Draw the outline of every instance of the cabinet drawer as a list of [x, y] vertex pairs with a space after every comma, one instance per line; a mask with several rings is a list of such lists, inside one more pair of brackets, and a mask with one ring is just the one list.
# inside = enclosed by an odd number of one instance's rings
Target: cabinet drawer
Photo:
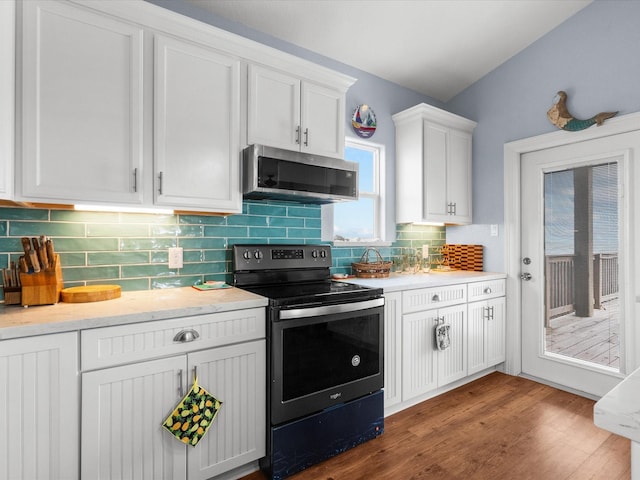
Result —
[[404, 291], [402, 297], [402, 310], [403, 314], [458, 304], [466, 302], [467, 292], [467, 288], [466, 284], [419, 289]]
[[[85, 371], [154, 358], [257, 339], [265, 337], [265, 308], [256, 308], [195, 316], [109, 327], [99, 328], [81, 331], [81, 369]], [[193, 332], [199, 336], [191, 341], [173, 340], [182, 332], [189, 332], [187, 336]]]
[[505, 296], [506, 292], [506, 283], [504, 279], [497, 279], [488, 281], [468, 283], [468, 300], [469, 302]]

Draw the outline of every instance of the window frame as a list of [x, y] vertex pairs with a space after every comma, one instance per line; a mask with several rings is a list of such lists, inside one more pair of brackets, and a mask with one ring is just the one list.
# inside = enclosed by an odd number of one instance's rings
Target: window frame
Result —
[[354, 148], [368, 151], [373, 153], [373, 159], [374, 163], [373, 170], [373, 192], [363, 192], [359, 191], [359, 198], [366, 198], [373, 199], [374, 207], [374, 234], [378, 240], [360, 241], [346, 241], [334, 240], [334, 204], [322, 206], [322, 240], [331, 242], [336, 246], [388, 246], [392, 243], [386, 240], [385, 215], [385, 168], [386, 162], [385, 145], [376, 143], [353, 137], [347, 137], [345, 140], [345, 148]]

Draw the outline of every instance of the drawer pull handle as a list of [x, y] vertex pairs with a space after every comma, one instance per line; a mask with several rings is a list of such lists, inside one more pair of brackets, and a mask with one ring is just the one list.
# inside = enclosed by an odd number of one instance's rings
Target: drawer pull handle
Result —
[[435, 302], [439, 302], [440, 300], [440, 296], [438, 294], [434, 294], [432, 297], [432, 301]]
[[174, 336], [173, 341], [176, 342], [186, 343], [191, 342], [199, 338], [198, 332], [192, 329], [187, 330], [183, 330], [179, 332]]
[[490, 287], [486, 287], [484, 290], [485, 295], [486, 294], [488, 294], [492, 293], [492, 291]]

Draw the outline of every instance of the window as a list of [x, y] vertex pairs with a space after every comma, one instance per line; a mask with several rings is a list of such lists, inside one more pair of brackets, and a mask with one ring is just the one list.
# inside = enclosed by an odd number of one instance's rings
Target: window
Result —
[[[341, 202], [331, 205], [327, 210], [332, 210], [332, 216], [322, 212], [327, 227], [323, 228], [324, 236], [338, 244], [346, 243], [353, 244], [364, 243], [368, 244], [384, 242], [383, 191], [382, 171], [384, 173], [384, 146], [355, 139], [346, 139], [344, 159], [359, 163], [359, 199], [355, 201]], [[332, 232], [326, 231], [332, 227]]]

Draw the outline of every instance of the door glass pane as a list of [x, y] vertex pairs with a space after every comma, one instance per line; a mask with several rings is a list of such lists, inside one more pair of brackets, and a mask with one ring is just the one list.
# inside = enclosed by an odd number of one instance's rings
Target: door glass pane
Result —
[[618, 166], [616, 162], [591, 166], [585, 166], [544, 174], [545, 279], [545, 353], [562, 356], [580, 362], [592, 363], [619, 371], [620, 365], [618, 263], [619, 244], [618, 239]]

